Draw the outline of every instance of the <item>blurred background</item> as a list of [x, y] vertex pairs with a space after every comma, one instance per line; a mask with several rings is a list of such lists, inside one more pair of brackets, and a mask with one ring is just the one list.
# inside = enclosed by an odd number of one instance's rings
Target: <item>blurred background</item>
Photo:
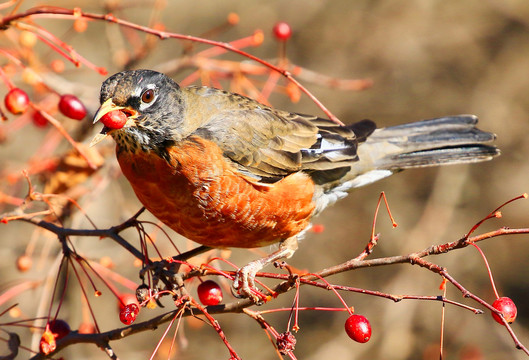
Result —
[[[110, 10], [115, 16], [142, 25], [162, 23], [167, 31], [199, 36], [226, 22], [230, 12], [239, 15], [239, 23], [211, 37], [216, 40], [231, 41], [252, 35], [259, 28], [266, 37], [260, 47], [244, 49], [255, 55], [275, 62], [282, 46], [272, 37], [272, 28], [277, 21], [287, 21], [294, 31], [285, 48], [289, 63], [335, 79], [372, 79], [373, 87], [362, 91], [343, 91], [299, 75], [303, 84], [345, 124], [368, 118], [383, 126], [454, 114], [474, 114], [480, 117], [480, 128], [496, 133], [502, 156], [488, 163], [407, 171], [351, 193], [349, 197], [324, 212], [315, 222], [324, 225], [324, 232], [309, 234], [288, 264], [314, 272], [358, 256], [369, 239], [374, 210], [380, 191], [385, 191], [398, 227], [393, 230], [385, 212], [380, 213], [376, 229], [382, 236], [371, 258], [408, 254], [436, 244], [457, 240], [482, 218], [504, 202], [529, 190], [529, 143], [526, 139], [529, 128], [529, 2], [521, 0], [471, 0], [458, 2], [410, 0], [351, 1], [309, 0], [269, 1], [75, 1], [84, 12], [104, 13]], [[323, 311], [301, 311], [295, 353], [298, 359], [438, 359], [442, 308], [439, 302], [408, 300], [397, 302], [365, 295], [346, 293], [342, 296], [356, 312], [369, 318], [374, 333], [368, 344], [353, 343], [343, 330], [347, 313]], [[482, 316], [455, 306], [446, 306], [444, 353], [447, 359], [525, 359], [503, 327], [494, 322], [487, 310]], [[14, 222], [0, 228], [2, 292], [24, 279], [40, 280], [50, 270], [59, 251], [56, 239], [30, 225]], [[135, 55], [134, 38], [141, 45], [145, 34], [94, 21], [82, 32], [73, 30], [71, 20], [41, 19], [34, 21], [76, 49], [84, 57], [114, 74]], [[112, 142], [108, 140], [96, 148], [105, 160], [102, 168], [81, 185], [85, 190], [78, 202], [100, 229], [115, 225], [131, 216], [141, 207], [115, 161]], [[487, 256], [501, 296], [510, 296], [518, 306], [518, 318], [513, 327], [522, 343], [529, 345], [528, 276], [529, 235], [495, 237], [479, 244]], [[363, 269], [327, 278], [329, 282], [395, 294], [440, 295], [440, 277], [418, 266], [400, 265]], [[22, 198], [27, 188], [22, 180], [8, 182], [9, 175], [20, 173], [47, 141], [53, 141], [52, 130], [29, 126], [9, 131], [0, 147], [1, 191]], [[98, 107], [99, 86], [105, 77], [85, 67], [77, 69], [69, 63], [60, 75], [45, 69], [59, 55], [40, 42], [35, 48], [38, 58], [26, 62], [60, 93], [75, 93], [93, 113]], [[476, 249], [471, 247], [427, 259], [445, 268], [470, 291], [491, 303], [495, 300], [484, 264]], [[241, 313], [216, 316], [234, 349], [245, 359], [272, 359], [276, 356], [270, 341], [257, 323]], [[227, 359], [229, 354], [213, 329], [187, 319], [178, 334], [176, 359]], [[174, 61], [181, 58], [187, 44], [172, 39], [155, 42], [131, 67], [166, 70], [179, 82], [196, 69], [175, 70]], [[76, 249], [91, 260], [112, 254], [115, 270], [138, 284], [137, 269], [130, 266], [132, 258], [107, 239], [75, 238]], [[121, 359], [147, 359], [166, 328], [162, 325], [158, 331], [141, 333], [111, 344]], [[502, 227], [529, 227], [529, 203], [522, 200], [502, 209], [503, 218], [490, 220], [479, 228], [478, 234]], [[121, 326], [117, 318], [113, 295], [106, 293], [93, 301], [103, 331]], [[328, 290], [301, 288], [300, 306], [340, 307], [340, 301]], [[283, 94], [275, 93], [268, 99], [273, 106], [291, 111], [324, 115], [304, 94], [296, 104]], [[71, 286], [61, 313], [77, 329], [82, 317], [79, 291]], [[89, 117], [81, 124], [58, 117], [68, 131], [86, 145], [101, 127], [91, 127]], [[106, 355], [90, 345], [76, 345], [63, 351], [64, 359], [106, 359]], [[51, 297], [39, 287], [16, 298], [27, 317], [35, 316], [35, 299]], [[23, 274], [16, 272], [14, 262], [30, 242], [36, 246], [33, 270]], [[229, 259], [240, 266], [259, 256], [260, 252], [233, 249]], [[265, 316], [279, 332], [287, 330], [288, 311]], [[292, 306], [293, 292], [254, 310]], [[23, 2], [18, 12], [39, 4], [72, 7], [70, 1]], [[89, 229], [89, 223], [77, 212], [64, 225]], [[471, 306], [478, 306], [449, 285], [447, 296]], [[13, 46], [14, 32], [5, 32], [0, 46]], [[193, 245], [169, 231], [183, 251]], [[33, 89], [17, 74], [13, 80], [32, 94]], [[34, 177], [35, 185], [41, 192], [47, 176]], [[234, 54], [225, 54], [217, 59], [248, 61]], [[53, 151], [59, 155], [71, 148], [65, 141]], [[161, 234], [157, 233], [161, 248], [171, 249]], [[229, 90], [230, 79], [219, 82]], [[202, 45], [195, 45], [197, 51], [208, 48]], [[157, 312], [141, 314], [146, 319]], [[30, 344], [29, 333], [22, 344]], [[129, 232], [132, 243], [138, 236]], [[262, 87], [265, 76], [255, 84]], [[147, 214], [140, 219], [155, 220]], [[0, 65], [8, 62], [0, 56]], [[228, 292], [225, 301], [233, 301]], [[2, 212], [14, 207], [4, 206]]]

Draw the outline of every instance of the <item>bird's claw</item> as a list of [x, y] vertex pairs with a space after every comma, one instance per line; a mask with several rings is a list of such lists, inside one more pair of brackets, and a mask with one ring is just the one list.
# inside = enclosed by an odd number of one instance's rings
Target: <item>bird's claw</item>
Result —
[[259, 291], [255, 285], [255, 276], [259, 268], [257, 268], [251, 263], [239, 269], [237, 272], [233, 283], [232, 290], [233, 295], [238, 298], [248, 298], [257, 304], [263, 303], [262, 302], [258, 295]]

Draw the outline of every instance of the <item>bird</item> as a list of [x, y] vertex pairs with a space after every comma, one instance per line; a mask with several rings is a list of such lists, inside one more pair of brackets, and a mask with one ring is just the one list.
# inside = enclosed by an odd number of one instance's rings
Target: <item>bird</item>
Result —
[[181, 87], [167, 75], [152, 70], [141, 69], [123, 71], [111, 76], [102, 83], [100, 94], [100, 106], [94, 117], [94, 125], [112, 111], [120, 111], [127, 121], [120, 127], [104, 127], [92, 142], [92, 146], [110, 135], [116, 143], [116, 156], [122, 171], [143, 206], [170, 228], [192, 241], [212, 248], [256, 248], [279, 243], [278, 249], [267, 256], [253, 261], [237, 270], [233, 286], [239, 295], [257, 300], [254, 276], [266, 265], [278, 260], [291, 257], [298, 247], [298, 242], [311, 226], [312, 219], [354, 189], [374, 182], [406, 169], [486, 161], [501, 153], [493, 143], [495, 134], [477, 129], [478, 118], [473, 115], [446, 116], [388, 127], [377, 127], [372, 120], [361, 120], [348, 125], [339, 125], [329, 119], [276, 109], [245, 96], [219, 89], [203, 86]]

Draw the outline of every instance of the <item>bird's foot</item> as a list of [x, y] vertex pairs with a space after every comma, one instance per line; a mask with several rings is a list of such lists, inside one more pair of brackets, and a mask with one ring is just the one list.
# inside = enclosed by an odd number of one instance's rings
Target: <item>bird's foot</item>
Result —
[[262, 269], [263, 265], [259, 260], [251, 262], [237, 271], [233, 284], [233, 294], [238, 298], [248, 298], [257, 304], [262, 303], [263, 296], [255, 285], [255, 277], [258, 271]]
[[241, 298], [248, 298], [257, 304], [262, 304], [267, 297], [259, 291], [255, 285], [255, 278], [257, 273], [266, 265], [281, 259], [291, 257], [297, 248], [297, 237], [291, 237], [280, 243], [279, 249], [266, 257], [253, 261], [239, 269], [236, 274], [232, 287], [234, 296]]

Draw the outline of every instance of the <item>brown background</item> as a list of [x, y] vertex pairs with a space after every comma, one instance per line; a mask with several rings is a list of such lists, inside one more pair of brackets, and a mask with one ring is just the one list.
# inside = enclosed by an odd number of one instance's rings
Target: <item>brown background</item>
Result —
[[[217, 39], [228, 41], [252, 34], [255, 29], [264, 29], [265, 44], [249, 51], [263, 58], [276, 58], [278, 46], [269, 34], [275, 21], [288, 20], [295, 32], [286, 50], [292, 63], [336, 78], [372, 78], [375, 86], [363, 92], [347, 92], [308, 83], [304, 83], [328, 108], [347, 124], [367, 117], [384, 126], [452, 114], [471, 113], [480, 116], [480, 127], [496, 133], [502, 156], [486, 164], [409, 171], [358, 190], [316, 219], [327, 229], [321, 234], [310, 234], [289, 263], [312, 272], [344, 261], [359, 254], [369, 237], [373, 212], [379, 192], [385, 190], [399, 227], [393, 231], [385, 213], [380, 214], [377, 229], [383, 235], [372, 257], [406, 254], [434, 244], [456, 240], [474, 224], [501, 203], [528, 190], [528, 175], [529, 77], [529, 3], [522, 0], [461, 1], [457, 2], [412, 0], [354, 1], [293, 0], [289, 1], [170, 1], [161, 13], [167, 30], [196, 36], [223, 22], [229, 12], [237, 12], [241, 23]], [[352, 342], [342, 329], [347, 314], [331, 312], [302, 312], [296, 354], [299, 359], [437, 359], [441, 312], [440, 303], [409, 300], [397, 303], [364, 295], [343, 294], [349, 305], [370, 319], [373, 329], [372, 341], [363, 345]], [[446, 314], [445, 353], [449, 359], [522, 359], [505, 330], [487, 314], [479, 315], [448, 305]], [[501, 294], [512, 298], [518, 306], [519, 318], [513, 327], [523, 342], [529, 345], [527, 299], [529, 289], [527, 277], [528, 235], [492, 239], [480, 244], [487, 255]], [[440, 277], [410, 264], [359, 270], [328, 279], [334, 283], [398, 294], [439, 295]], [[113, 226], [133, 214], [140, 206], [123, 177], [116, 176], [114, 155], [108, 155], [106, 164], [99, 176], [111, 178], [111, 183], [82, 198], [82, 205], [99, 227]], [[71, 21], [39, 21], [67, 41], [90, 60], [115, 72], [112, 51], [120, 34], [115, 27], [92, 22], [84, 35], [69, 32]], [[274, 359], [274, 351], [259, 325], [244, 315], [217, 316], [232, 345], [244, 359]], [[429, 259], [443, 266], [467, 288], [489, 302], [494, 300], [482, 259], [474, 248], [470, 248]], [[2, 226], [0, 257], [6, 260], [0, 266], [7, 282], [25, 277], [39, 279], [41, 273], [13, 274], [13, 258], [20, 254], [33, 234], [33, 226], [13, 224]], [[227, 352], [212, 328], [185, 328], [188, 349], [181, 348], [180, 359], [211, 359], [228, 358]], [[43, 139], [43, 131], [28, 128], [0, 148], [0, 167], [17, 171]], [[73, 70], [70, 65], [62, 90], [80, 95], [92, 111], [97, 107], [98, 86], [105, 78], [85, 69]], [[120, 271], [135, 281], [137, 270], [128, 266], [132, 259], [104, 240], [78, 239], [76, 248], [92, 259], [111, 253]], [[145, 333], [111, 344], [122, 359], [147, 359], [164, 330], [152, 333]], [[503, 210], [503, 219], [489, 221], [478, 231], [485, 232], [502, 226], [529, 227], [528, 202], [519, 201]], [[136, 67], [152, 68], [181, 55], [181, 43], [168, 39]], [[341, 306], [335, 296], [325, 290], [301, 289], [301, 306]], [[94, 300], [104, 330], [119, 326], [111, 294]], [[114, 14], [147, 25], [151, 2], [121, 2], [128, 8]], [[274, 106], [293, 111], [322, 114], [305, 96], [297, 105], [276, 94], [271, 98]], [[92, 346], [75, 346], [67, 351], [64, 358], [107, 358]], [[267, 316], [279, 332], [287, 329], [288, 312]], [[257, 256], [245, 250], [234, 250], [231, 259], [240, 266]], [[62, 312], [75, 329], [80, 320], [79, 306], [73, 305]], [[290, 306], [293, 294], [254, 310]], [[103, 12], [100, 3], [76, 2], [85, 11]], [[19, 301], [30, 311], [30, 303], [42, 294], [36, 291]], [[448, 297], [471, 305], [453, 287], [449, 286]], [[79, 303], [79, 294], [72, 288], [67, 299], [73, 304]], [[72, 226], [88, 227], [82, 216], [75, 216]], [[40, 44], [44, 59], [57, 57]], [[42, 272], [50, 269], [51, 262], [40, 264]], [[72, 6], [70, 2], [54, 1], [56, 6]], [[99, 148], [103, 152], [112, 147], [110, 141]], [[184, 73], [175, 75], [176, 81], [183, 79]], [[226, 59], [244, 60], [231, 54]], [[191, 246], [181, 239], [181, 247]]]

